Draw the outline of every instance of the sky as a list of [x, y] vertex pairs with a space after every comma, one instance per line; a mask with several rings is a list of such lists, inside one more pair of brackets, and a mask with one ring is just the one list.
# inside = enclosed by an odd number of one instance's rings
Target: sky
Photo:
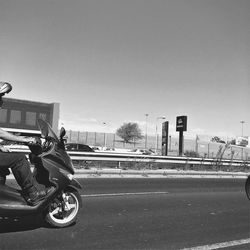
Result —
[[143, 133], [154, 134], [164, 120], [158, 118], [164, 116], [169, 123], [170, 135], [178, 135], [175, 129], [176, 116], [187, 115], [187, 136], [194, 136], [198, 134], [226, 137], [238, 136], [242, 134], [250, 135], [250, 0], [69, 0], [0, 0], [0, 81], [9, 81], [13, 86], [13, 90], [7, 97], [60, 104], [60, 124], [68, 130], [107, 132], [115, 132], [124, 122], [137, 122]]

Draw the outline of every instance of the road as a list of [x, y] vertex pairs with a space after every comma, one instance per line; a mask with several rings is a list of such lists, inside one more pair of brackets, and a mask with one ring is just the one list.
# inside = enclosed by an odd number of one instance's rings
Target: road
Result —
[[[76, 224], [70, 227], [62, 229], [55, 229], [47, 227], [37, 218], [25, 218], [20, 221], [14, 222], [2, 219], [0, 223], [0, 250], [28, 249], [32, 250], [53, 249], [110, 249], [186, 249], [190, 248], [197, 249], [221, 249], [222, 245], [229, 249], [250, 249], [250, 204], [244, 193], [244, 179], [200, 179], [182, 178], [172, 179], [140, 178], [136, 179], [130, 178], [89, 178], [80, 180], [85, 188], [81, 193], [83, 201], [83, 206]], [[196, 248], [201, 245], [204, 248]]]

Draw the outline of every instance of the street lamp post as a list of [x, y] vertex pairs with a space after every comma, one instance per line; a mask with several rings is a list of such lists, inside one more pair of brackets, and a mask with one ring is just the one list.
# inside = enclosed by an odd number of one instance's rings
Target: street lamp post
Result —
[[[241, 127], [242, 131], [242, 135], [241, 133], [242, 137], [241, 141], [243, 141], [243, 135], [244, 137], [243, 128], [243, 124], [246, 122], [242, 120], [242, 121], [239, 122], [242, 124], [242, 129]], [[241, 150], [241, 155], [243, 161], [243, 155], [244, 153], [243, 146]]]
[[145, 149], [147, 149], [147, 122], [149, 114], [145, 114], [146, 119], [145, 128]]
[[[104, 132], [104, 146], [106, 149], [106, 132]], [[106, 124], [107, 123], [103, 122], [103, 125], [106, 126]]]
[[158, 120], [163, 119], [167, 119], [163, 116], [159, 116], [161, 117], [157, 117], [156, 120], [156, 131], [155, 146], [155, 153], [157, 153], [158, 147], [158, 130], [157, 132], [158, 128]]
[[242, 138], [244, 134], [243, 133], [243, 124], [246, 122], [244, 121], [240, 121], [240, 122], [242, 125]]

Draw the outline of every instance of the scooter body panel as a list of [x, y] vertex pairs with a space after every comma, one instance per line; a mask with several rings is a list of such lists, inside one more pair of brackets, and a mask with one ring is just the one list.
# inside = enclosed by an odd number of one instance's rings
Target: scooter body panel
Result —
[[0, 216], [19, 216], [33, 213], [37, 211], [37, 207], [35, 205], [34, 207], [28, 206], [25, 200], [22, 196], [20, 190], [18, 190], [6, 185], [1, 185], [0, 188]]
[[26, 202], [22, 196], [21, 193], [21, 191], [14, 188], [10, 187], [6, 185], [1, 185], [0, 188], [0, 206], [7, 203], [8, 201], [9, 205], [16, 204], [25, 205], [26, 203]]
[[75, 179], [73, 178], [70, 182], [69, 186], [75, 189], [75, 190], [82, 189], [82, 187], [80, 183]]

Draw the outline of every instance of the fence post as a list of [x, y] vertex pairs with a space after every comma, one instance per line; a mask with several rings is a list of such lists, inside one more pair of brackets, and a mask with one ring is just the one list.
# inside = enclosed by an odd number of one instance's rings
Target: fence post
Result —
[[198, 153], [198, 142], [199, 138], [197, 134], [196, 136], [195, 143], [195, 151], [197, 155]]
[[115, 148], [115, 134], [114, 132], [113, 143], [113, 148]]
[[80, 131], [78, 131], [77, 140], [78, 144], [79, 143], [80, 135]]
[[88, 144], [88, 132], [86, 132], [86, 144]]
[[70, 130], [70, 138], [69, 139], [71, 140], [69, 140], [71, 143], [72, 135], [72, 130]]

